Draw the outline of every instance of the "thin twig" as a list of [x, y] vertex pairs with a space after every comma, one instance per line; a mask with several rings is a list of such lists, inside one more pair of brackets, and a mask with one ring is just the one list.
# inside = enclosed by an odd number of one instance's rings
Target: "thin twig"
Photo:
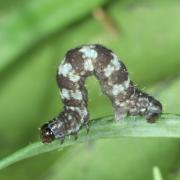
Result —
[[117, 38], [119, 34], [118, 29], [115, 24], [112, 20], [107, 14], [105, 10], [103, 8], [99, 7], [100, 8], [96, 8], [93, 12], [93, 15], [95, 18], [96, 19], [100, 22], [109, 33], [112, 34], [113, 37], [116, 38]]

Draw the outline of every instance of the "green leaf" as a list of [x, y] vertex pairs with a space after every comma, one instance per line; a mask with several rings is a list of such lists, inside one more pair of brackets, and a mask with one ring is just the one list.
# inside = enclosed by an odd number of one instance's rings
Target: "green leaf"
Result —
[[177, 171], [172, 175], [171, 175], [173, 179], [174, 180], [180, 180], [180, 173], [178, 168]]
[[92, 11], [96, 7], [105, 3], [107, 0], [90, 0], [92, 1], [84, 0], [80, 0], [76, 1], [70, 0], [69, 1], [65, 0], [33, 0], [25, 3], [20, 6], [15, 8], [9, 12], [5, 12], [3, 17], [0, 20], [1, 24], [0, 35], [0, 43], [1, 41], [0, 48], [1, 56], [0, 67], [0, 71], [7, 65], [13, 61], [16, 60], [19, 55], [24, 52], [43, 39], [47, 39], [49, 35], [54, 32], [59, 31], [66, 27], [73, 22], [83, 17]]
[[[112, 18], [118, 27], [120, 39], [118, 42], [119, 46], [117, 50], [121, 52], [121, 56], [128, 65], [130, 71], [132, 67], [133, 74], [132, 78], [136, 80], [143, 78], [142, 82], [147, 85], [148, 85], [154, 81], [160, 79], [164, 76], [168, 77], [176, 74], [174, 73], [179, 72], [178, 67], [180, 66], [180, 62], [178, 56], [178, 47], [180, 47], [180, 36], [178, 32], [180, 27], [180, 22], [178, 18], [180, 14], [180, 6], [179, 1], [153, 1], [155, 0], [148, 1], [125, 1], [122, 3], [119, 1], [117, 1], [109, 8], [109, 12]], [[117, 49], [113, 45], [113, 49]]]
[[156, 167], [153, 167], [153, 179], [156, 180], [163, 180], [160, 170], [158, 166], [154, 166]]
[[30, 157], [57, 149], [61, 150], [65, 147], [81, 142], [85, 142], [91, 140], [96, 140], [102, 138], [108, 138], [131, 137], [169, 137], [180, 138], [180, 116], [178, 115], [167, 114], [163, 114], [157, 122], [153, 124], [150, 124], [145, 121], [143, 117], [127, 117], [124, 122], [118, 123], [114, 123], [112, 117], [106, 117], [97, 119], [92, 121], [91, 130], [87, 136], [85, 131], [80, 132], [79, 138], [76, 142], [72, 139], [66, 140], [62, 146], [58, 140], [50, 144], [45, 145], [39, 142], [34, 143], [18, 151], [4, 159], [0, 161], [0, 170], [14, 163], [19, 161]]

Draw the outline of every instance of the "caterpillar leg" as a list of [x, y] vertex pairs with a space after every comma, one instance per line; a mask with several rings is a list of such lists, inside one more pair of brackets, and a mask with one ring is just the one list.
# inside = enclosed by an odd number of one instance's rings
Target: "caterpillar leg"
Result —
[[65, 139], [65, 137], [61, 137], [63, 138], [60, 138], [60, 143], [63, 144]]
[[74, 140], [77, 140], [78, 138], [78, 132], [76, 132], [72, 134], [74, 136]]
[[82, 127], [86, 129], [87, 135], [89, 133], [90, 129], [90, 123], [89, 118], [83, 125]]
[[115, 120], [118, 122], [122, 121], [127, 115], [127, 109], [122, 107], [118, 108], [115, 108], [114, 112], [115, 116]]

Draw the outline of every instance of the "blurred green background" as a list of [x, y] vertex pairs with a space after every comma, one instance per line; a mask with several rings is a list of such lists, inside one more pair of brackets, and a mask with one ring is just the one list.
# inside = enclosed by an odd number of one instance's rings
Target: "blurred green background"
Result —
[[[55, 79], [57, 67], [67, 50], [81, 44], [94, 43], [103, 44], [118, 54], [128, 68], [131, 79], [135, 81], [138, 86], [158, 97], [163, 104], [165, 112], [180, 113], [180, 98], [179, 94], [180, 86], [180, 4], [180, 0], [113, 0], [76, 0], [16, 0], [12, 1], [0, 0], [0, 159], [32, 142], [39, 140], [38, 128], [42, 124], [58, 114], [62, 109], [62, 105]], [[143, 180], [153, 180], [152, 172], [153, 166], [158, 166], [164, 179], [180, 180], [180, 140], [176, 139], [158, 138], [123, 138], [117, 139], [99, 140], [71, 147], [59, 152], [55, 151], [19, 162], [5, 169], [0, 172], [0, 179], [5, 180], [21, 179], [25, 180], [36, 179], [55, 180], [59, 179], [66, 180], [102, 179]], [[107, 98], [101, 93], [99, 85], [94, 77], [88, 79], [86, 83], [89, 91], [89, 107], [91, 119], [112, 114], [111, 105]]]

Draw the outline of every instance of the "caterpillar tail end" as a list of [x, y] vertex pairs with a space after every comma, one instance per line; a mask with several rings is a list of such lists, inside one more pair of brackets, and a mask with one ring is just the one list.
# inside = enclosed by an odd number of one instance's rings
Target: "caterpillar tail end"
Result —
[[148, 122], [151, 123], [155, 123], [158, 118], [159, 118], [162, 113], [163, 110], [162, 105], [159, 101], [154, 99], [154, 101], [153, 101], [148, 109], [148, 112], [145, 116]]

